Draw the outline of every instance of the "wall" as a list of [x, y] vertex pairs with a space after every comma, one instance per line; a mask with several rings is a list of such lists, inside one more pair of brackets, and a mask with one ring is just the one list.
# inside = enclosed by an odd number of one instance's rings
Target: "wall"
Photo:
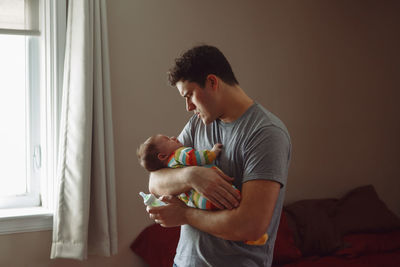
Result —
[[108, 0], [109, 38], [111, 62], [113, 117], [114, 121], [118, 204], [119, 254], [111, 258], [93, 257], [83, 262], [61, 259], [49, 261], [51, 232], [40, 232], [0, 236], [0, 266], [144, 266], [140, 259], [129, 250], [129, 245], [143, 228], [151, 223], [137, 194], [140, 191], [147, 191], [147, 173], [136, 163], [135, 148], [150, 135], [157, 133], [177, 135], [190, 115], [184, 111], [184, 101], [175, 89], [167, 85], [166, 72], [181, 51], [202, 42], [218, 46], [228, 57], [241, 85], [249, 95], [282, 118], [291, 133], [293, 145], [293, 157], [287, 189], [287, 203], [304, 198], [339, 197], [356, 186], [373, 183], [382, 199], [400, 216], [400, 168], [398, 162], [400, 127], [399, 106], [400, 92], [399, 18], [400, 4], [395, 1], [231, 1], [177, 1], [138, 1]]

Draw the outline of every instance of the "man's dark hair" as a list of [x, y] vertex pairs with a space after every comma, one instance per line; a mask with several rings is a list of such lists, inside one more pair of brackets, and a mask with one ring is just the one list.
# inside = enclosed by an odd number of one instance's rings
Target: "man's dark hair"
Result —
[[202, 46], [197, 46], [187, 51], [180, 57], [175, 60], [175, 64], [168, 72], [170, 86], [175, 86], [177, 82], [184, 81], [195, 82], [204, 88], [206, 79], [209, 74], [213, 74], [229, 85], [237, 85], [239, 84], [235, 76], [229, 63], [221, 51], [215, 47], [207, 45], [200, 45]]

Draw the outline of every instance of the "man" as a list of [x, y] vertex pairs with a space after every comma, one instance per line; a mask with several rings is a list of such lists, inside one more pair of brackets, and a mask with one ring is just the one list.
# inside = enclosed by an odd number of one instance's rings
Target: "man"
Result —
[[[196, 166], [179, 169], [163, 169], [150, 173], [149, 188], [152, 193], [161, 196], [161, 200], [169, 204], [162, 207], [147, 207], [148, 215], [163, 227], [181, 226], [181, 234], [173, 266], [270, 266], [272, 262], [273, 250], [283, 202], [291, 151], [290, 137], [284, 124], [274, 115], [248, 97], [239, 85], [228, 62], [222, 53], [215, 47], [203, 45], [190, 49], [177, 59], [169, 74], [170, 83], [178, 89], [181, 96], [186, 99], [186, 109], [195, 113], [178, 137], [182, 144], [198, 149], [210, 149], [216, 142], [224, 145], [216, 164], [226, 175], [211, 169]], [[192, 208], [185, 205], [173, 196], [193, 189], [199, 192], [221, 209], [217, 211], [209, 211]], [[267, 244], [256, 246], [247, 245], [243, 241], [257, 239], [265, 233], [269, 236]], [[231, 183], [241, 190], [241, 196], [234, 190]]]

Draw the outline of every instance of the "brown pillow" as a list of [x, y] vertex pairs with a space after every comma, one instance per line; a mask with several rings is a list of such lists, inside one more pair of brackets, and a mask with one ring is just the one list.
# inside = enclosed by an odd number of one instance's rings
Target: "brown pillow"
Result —
[[304, 256], [317, 255], [326, 255], [342, 247], [342, 241], [340, 233], [336, 228], [333, 220], [334, 210], [337, 200], [335, 199], [315, 199], [311, 200], [305, 200], [299, 201], [285, 207], [285, 211], [291, 216], [296, 223], [297, 237], [295, 241]]
[[380, 200], [373, 186], [371, 184], [366, 186], [359, 187], [351, 191], [337, 202], [337, 207], [335, 221], [337, 227], [343, 235], [351, 233], [370, 232], [382, 232], [396, 229], [400, 229], [400, 219], [392, 212], [388, 208], [384, 202]]

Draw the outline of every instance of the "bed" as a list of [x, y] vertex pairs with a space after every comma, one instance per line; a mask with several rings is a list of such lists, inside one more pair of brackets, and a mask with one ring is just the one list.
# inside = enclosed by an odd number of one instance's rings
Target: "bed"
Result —
[[[277, 235], [274, 253], [273, 266], [296, 267], [345, 267], [349, 266], [356, 267], [400, 267], [400, 220], [386, 205], [379, 197], [372, 185], [357, 187], [339, 199], [313, 199], [301, 200], [284, 207]], [[152, 224], [144, 229], [131, 244], [131, 250], [152, 267], [172, 266], [174, 254], [179, 238], [180, 227], [164, 228], [156, 224]]]

